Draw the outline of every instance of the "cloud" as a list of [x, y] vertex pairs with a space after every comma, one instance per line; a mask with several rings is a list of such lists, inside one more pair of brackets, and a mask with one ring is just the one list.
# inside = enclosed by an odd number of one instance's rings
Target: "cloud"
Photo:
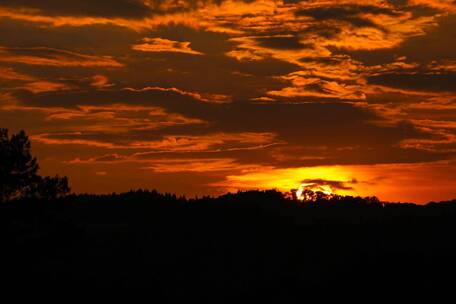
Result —
[[382, 29], [381, 25], [368, 18], [373, 15], [399, 16], [401, 14], [393, 8], [386, 6], [364, 5], [355, 4], [349, 5], [339, 6], [336, 4], [333, 6], [323, 6], [309, 7], [295, 11], [296, 16], [307, 16], [319, 21], [335, 20], [347, 22], [354, 27], [370, 27]]
[[449, 92], [455, 92], [456, 88], [454, 84], [456, 80], [456, 73], [446, 73], [442, 74], [430, 73], [416, 73], [412, 74], [394, 73], [388, 73], [379, 75], [368, 77], [368, 81], [372, 84], [381, 85], [389, 87], [420, 91]]
[[339, 190], [354, 190], [354, 188], [350, 185], [355, 184], [359, 182], [355, 179], [354, 179], [350, 181], [340, 181], [320, 179], [306, 179], [302, 181], [301, 180], [301, 184], [304, 188], [309, 189], [313, 191], [321, 191], [330, 188], [331, 192], [335, 192]]
[[35, 94], [40, 93], [56, 91], [61, 91], [70, 90], [71, 86], [61, 83], [46, 81], [36, 81], [32, 82], [28, 82], [22, 86], [14, 88], [16, 89], [20, 89], [29, 91]]
[[413, 6], [413, 5], [420, 6], [425, 6], [436, 9], [446, 12], [456, 12], [456, 3], [452, 0], [408, 0], [409, 4]]
[[[283, 45], [287, 38], [293, 39], [288, 35], [277, 35], [273, 36], [268, 35], [264, 36], [247, 36], [231, 38], [230, 41], [237, 44], [237, 48], [226, 53], [227, 56], [235, 58], [240, 61], [256, 61], [265, 59], [270, 57], [300, 66], [302, 65], [300, 59], [308, 57], [322, 57], [330, 55], [330, 51], [312, 42], [298, 42], [299, 45], [279, 47], [280, 43]], [[281, 39], [281, 42], [276, 41]]]
[[239, 169], [240, 165], [236, 163], [234, 159], [210, 159], [199, 158], [195, 159], [164, 159], [160, 160], [148, 161], [151, 163], [147, 166], [142, 168], [144, 170], [151, 170], [158, 173], [167, 173], [190, 172], [199, 172], [197, 173], [206, 172], [229, 171], [235, 169]]
[[65, 163], [74, 164], [83, 164], [104, 163], [111, 163], [123, 161], [128, 160], [127, 156], [120, 155], [116, 153], [111, 153], [113, 154], [105, 154], [100, 156], [92, 157], [88, 159], [82, 160], [79, 158], [73, 159], [75, 160], [68, 161]]
[[194, 55], [203, 55], [202, 53], [194, 50], [190, 48], [190, 42], [184, 42], [174, 41], [166, 39], [160, 38], [144, 38], [143, 41], [145, 43], [133, 45], [133, 49], [138, 51], [149, 52], [169, 52], [182, 53]]
[[109, 83], [109, 79], [106, 76], [102, 75], [95, 75], [91, 77], [91, 81], [90, 85], [98, 89], [103, 89], [108, 88], [113, 86], [114, 85]]
[[243, 133], [223, 133], [194, 136], [188, 135], [174, 135], [164, 136], [161, 140], [153, 141], [135, 141], [130, 144], [132, 148], [141, 148], [156, 152], [219, 152], [231, 150], [237, 150], [260, 149], [275, 143], [275, 135], [270, 133], [255, 133], [245, 132]]
[[21, 73], [20, 73], [16, 71], [12, 68], [8, 67], [1, 67], [0, 65], [0, 79], [9, 80], [31, 81], [35, 80], [35, 78], [31, 76]]
[[258, 41], [260, 46], [273, 49], [282, 49], [297, 50], [305, 48], [312, 48], [312, 46], [303, 44], [300, 40], [298, 36], [292, 35], [277, 35], [275, 36], [260, 36], [254, 39]]
[[412, 138], [406, 139], [400, 142], [399, 146], [404, 149], [414, 149], [427, 151], [432, 152], [448, 152], [452, 153], [456, 152], [456, 133], [453, 129], [455, 128], [455, 122], [447, 122], [443, 125], [442, 122], [433, 122], [426, 124], [424, 128], [434, 135], [431, 139], [418, 139]]
[[[197, 141], [199, 136], [206, 143], [205, 135], [214, 136], [216, 134], [238, 134], [247, 132], [256, 134], [267, 133], [276, 134], [276, 139], [269, 143], [250, 145], [263, 149], [271, 143], [294, 146], [327, 146], [334, 151], [329, 153], [327, 162], [355, 162], [359, 155], [363, 155], [363, 162], [385, 161], [389, 159], [402, 159], [406, 156], [410, 160], [434, 159], [448, 156], [437, 154], [433, 156], [407, 151], [402, 152], [394, 146], [402, 140], [409, 138], [429, 138], [428, 131], [415, 129], [411, 126], [404, 132], [404, 124], [399, 120], [391, 122], [374, 112], [371, 108], [335, 100], [318, 101], [313, 98], [307, 102], [293, 103], [241, 103], [237, 102], [222, 104], [200, 102], [192, 97], [169, 89], [152, 89], [142, 91], [132, 90], [98, 90], [90, 93], [70, 92], [64, 94], [50, 93], [37, 96], [24, 96], [24, 101], [28, 107], [47, 109], [97, 105], [99, 110], [88, 113], [77, 111], [74, 119], [64, 120], [55, 118], [74, 114], [70, 111], [54, 112], [54, 119], [49, 119], [45, 112], [44, 120], [39, 123], [43, 128], [51, 131], [59, 125], [59, 130], [78, 131], [83, 130], [97, 132], [110, 129], [105, 124], [111, 123], [115, 131], [125, 130], [131, 139], [148, 142], [150, 140], [152, 145], [158, 145], [157, 139], [166, 136], [185, 136], [181, 143]], [[175, 113], [189, 119], [196, 119], [205, 123], [188, 124], [144, 122], [145, 118], [141, 111], [119, 114], [122, 119], [112, 118], [112, 110], [102, 108], [111, 106], [117, 100], [122, 100], [127, 104], [139, 107], [147, 107], [152, 105], [166, 109], [166, 113]], [[254, 162], [259, 160], [263, 163], [282, 163], [288, 165], [307, 163], [310, 161], [299, 159], [279, 162], [265, 152], [259, 153], [254, 157], [249, 155], [236, 155], [236, 157]], [[349, 151], [342, 153], [336, 151], [337, 147], [358, 145], [361, 141], [364, 148], [360, 150]], [[123, 142], [123, 137], [112, 133], [98, 134], [96, 140], [107, 138]], [[220, 149], [225, 152], [231, 148], [244, 148], [237, 145]], [[86, 100], [86, 104], [77, 104]], [[212, 148], [203, 151], [217, 150]], [[377, 122], [389, 122], [383, 124]]]
[[0, 47], [0, 62], [10, 63], [12, 62], [30, 65], [55, 66], [56, 67], [107, 67], [118, 68], [124, 65], [109, 56], [98, 56], [81, 54], [64, 50], [56, 49], [45, 47], [21, 48], [23, 47]]
[[357, 82], [347, 83], [335, 80], [330, 81], [308, 75], [304, 72], [296, 72], [280, 78], [285, 81], [290, 82], [292, 86], [283, 88], [278, 91], [270, 91], [266, 93], [271, 96], [277, 96], [290, 98], [291, 97], [309, 97], [332, 98], [343, 100], [361, 100], [367, 98], [363, 92], [363, 86]]
[[[109, 139], [109, 132], [103, 128], [98, 129], [90, 129], [84, 132], [79, 131], [55, 133], [43, 133], [30, 136], [34, 141], [49, 145], [83, 145], [109, 149], [128, 150], [139, 150], [143, 151], [141, 157], [161, 153], [187, 153], [196, 152], [215, 153], [227, 151], [239, 151], [257, 149], [262, 149], [274, 144], [274, 134], [262, 133], [224, 133], [201, 135], [167, 135], [159, 136], [155, 139], [142, 140], [126, 132], [125, 136], [119, 136]], [[111, 132], [116, 131], [112, 126]], [[103, 131], [103, 133], [93, 133]], [[135, 157], [140, 156], [136, 153]]]
[[169, 92], [176, 93], [183, 96], [188, 96], [196, 100], [204, 102], [219, 104], [230, 102], [230, 96], [219, 94], [204, 93], [192, 92], [185, 91], [174, 87], [169, 88], [153, 87], [147, 87], [139, 89], [130, 88], [126, 88], [123, 90], [134, 92], [154, 92], [152, 91], [161, 92]]
[[[127, 133], [133, 130], [148, 130], [159, 129], [177, 125], [187, 125], [204, 124], [204, 121], [197, 119], [189, 118], [179, 114], [171, 113], [160, 107], [152, 106], [135, 106], [123, 104], [100, 105], [80, 105], [75, 108], [51, 107], [52, 108], [11, 105], [2, 107], [4, 111], [19, 111], [40, 112], [44, 114], [46, 121], [54, 122], [55, 121], [60, 123], [60, 130], [65, 130], [72, 136], [79, 136], [81, 131], [88, 132]], [[47, 135], [37, 136], [38, 140], [46, 141]], [[75, 139], [75, 143], [87, 143], [78, 140], [80, 139]], [[72, 140], [69, 139], [64, 141], [66, 144]], [[92, 141], [86, 141], [89, 145]]]
[[9, 92], [19, 90], [25, 90], [35, 94], [40, 93], [55, 91], [69, 90], [73, 87], [61, 82], [56, 82], [38, 78], [27, 74], [18, 72], [12, 68], [0, 66], [0, 82], [2, 79], [2, 87], [0, 90], [1, 91]]
[[134, 0], [118, 0], [114, 3], [108, 0], [96, 0], [86, 1], [68, 0], [64, 2], [56, 0], [42, 0], [38, 1], [28, 0], [3, 0], [0, 5], [0, 6], [18, 9], [23, 9], [31, 12], [36, 11], [49, 16], [94, 16], [113, 17], [136, 18], [146, 17], [151, 11], [151, 7], [146, 4], [146, 1]]
[[190, 172], [195, 173], [218, 172], [223, 172], [235, 170], [251, 170], [255, 166], [238, 164], [235, 159], [229, 158], [206, 158], [202, 157], [196, 158], [157, 158], [147, 159], [135, 157], [135, 155], [129, 156], [123, 156], [116, 154], [107, 154], [102, 156], [82, 160], [78, 158], [64, 163], [71, 165], [89, 165], [106, 164], [115, 165], [121, 163], [128, 163], [138, 165], [142, 171], [143, 170], [152, 171], [158, 173], [163, 173], [167, 174], [172, 173], [179, 173]]
[[72, 133], [45, 133], [31, 136], [32, 141], [48, 145], [83, 145], [91, 147], [103, 148], [107, 149], [122, 148], [122, 147], [109, 142], [100, 141], [87, 139], [83, 139], [75, 138], [80, 136], [82, 134], [79, 132], [74, 132]]

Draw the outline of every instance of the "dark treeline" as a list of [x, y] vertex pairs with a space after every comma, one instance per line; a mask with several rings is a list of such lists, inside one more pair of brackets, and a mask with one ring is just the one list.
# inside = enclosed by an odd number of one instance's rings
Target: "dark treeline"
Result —
[[453, 281], [452, 276], [456, 267], [456, 246], [454, 240], [456, 229], [456, 201], [433, 203], [423, 206], [408, 204], [383, 204], [374, 199], [342, 197], [311, 202], [298, 202], [277, 191], [254, 191], [229, 194], [216, 198], [187, 199], [169, 194], [140, 190], [121, 194], [103, 195], [72, 195], [52, 201], [34, 198], [0, 204], [0, 231], [2, 246], [2, 276], [11, 285], [46, 288], [101, 287], [121, 289], [144, 289], [150, 291], [150, 295], [164, 303], [196, 299], [200, 302], [217, 302], [248, 298], [258, 301], [302, 302], [309, 294], [339, 288], [349, 292], [369, 291], [376, 292], [430, 290], [449, 288]]

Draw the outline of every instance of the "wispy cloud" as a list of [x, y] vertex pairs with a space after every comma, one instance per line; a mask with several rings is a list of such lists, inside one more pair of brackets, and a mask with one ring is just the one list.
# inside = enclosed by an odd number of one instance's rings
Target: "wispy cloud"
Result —
[[98, 56], [81, 54], [64, 50], [56, 49], [45, 47], [35, 47], [31, 48], [15, 47], [11, 48], [5, 47], [0, 47], [0, 62], [10, 63], [13, 62], [31, 65], [53, 66], [60, 67], [109, 67], [118, 68], [124, 65], [109, 56]]
[[144, 38], [143, 43], [134, 45], [132, 47], [134, 50], [146, 52], [167, 52], [182, 53], [194, 55], [202, 55], [202, 53], [194, 50], [190, 47], [191, 42], [184, 42], [174, 41], [166, 39], [160, 38]]

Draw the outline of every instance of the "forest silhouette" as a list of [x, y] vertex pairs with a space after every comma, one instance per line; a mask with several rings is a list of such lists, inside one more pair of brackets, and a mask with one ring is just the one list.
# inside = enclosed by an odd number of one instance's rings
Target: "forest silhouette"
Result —
[[311, 294], [338, 289], [356, 293], [362, 291], [383, 292], [423, 290], [448, 290], [453, 286], [450, 278], [456, 269], [456, 246], [454, 239], [456, 228], [456, 200], [422, 205], [380, 202], [375, 196], [367, 198], [307, 193], [313, 199], [302, 201], [275, 190], [230, 193], [217, 197], [188, 198], [146, 190], [137, 190], [119, 194], [96, 195], [88, 194], [70, 194], [68, 179], [64, 177], [42, 177], [38, 175], [38, 162], [31, 154], [30, 142], [24, 131], [9, 137], [7, 130], [2, 129], [0, 144], [0, 219], [1, 257], [3, 286], [13, 286], [49, 288], [96, 288], [143, 289], [161, 303], [190, 301], [207, 302], [232, 302], [242, 298], [259, 302], [302, 303]]

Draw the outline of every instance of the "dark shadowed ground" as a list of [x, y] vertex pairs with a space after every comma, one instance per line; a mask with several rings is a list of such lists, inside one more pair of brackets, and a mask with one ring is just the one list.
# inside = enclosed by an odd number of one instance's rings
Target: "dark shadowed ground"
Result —
[[300, 203], [284, 198], [282, 194], [274, 191], [240, 193], [213, 199], [186, 200], [153, 192], [138, 191], [120, 195], [100, 196], [71, 196], [59, 201], [26, 201], [5, 203], [0, 206], [1, 272], [3, 287], [18, 286], [25, 288], [92, 288], [145, 289], [159, 303], [188, 301], [193, 298], [200, 302], [229, 302], [241, 299], [250, 299], [255, 302], [270, 301], [293, 303], [302, 303], [310, 293], [327, 293], [334, 289], [349, 292], [370, 291], [384, 294], [395, 291], [412, 292], [427, 290], [437, 292], [451, 290], [456, 266], [456, 245], [454, 239], [456, 228], [456, 201], [420, 206], [408, 204], [383, 204], [349, 197], [338, 202]]

